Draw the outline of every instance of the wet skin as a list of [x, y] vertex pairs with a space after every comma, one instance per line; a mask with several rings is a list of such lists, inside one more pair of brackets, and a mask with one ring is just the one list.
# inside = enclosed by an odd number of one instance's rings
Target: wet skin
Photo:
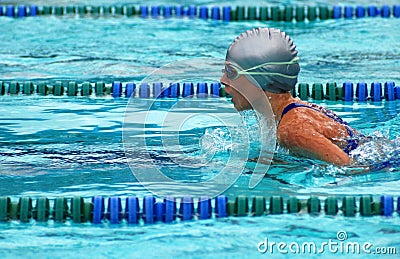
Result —
[[263, 90], [253, 85], [246, 77], [242, 75], [235, 80], [230, 80], [225, 73], [221, 77], [220, 82], [225, 85], [225, 92], [232, 96], [232, 101], [236, 110], [240, 111], [252, 109], [258, 110], [254, 103], [266, 96], [270, 103], [277, 123], [279, 122], [277, 130], [277, 140], [280, 145], [286, 148], [296, 155], [321, 160], [338, 165], [348, 165], [351, 161], [350, 157], [343, 150], [347, 143], [346, 138], [348, 135], [346, 128], [341, 124], [333, 120], [322, 113], [305, 107], [300, 107], [290, 110], [281, 120], [281, 115], [284, 108], [291, 103], [295, 103], [309, 104], [291, 96], [290, 92], [281, 94], [277, 94]]

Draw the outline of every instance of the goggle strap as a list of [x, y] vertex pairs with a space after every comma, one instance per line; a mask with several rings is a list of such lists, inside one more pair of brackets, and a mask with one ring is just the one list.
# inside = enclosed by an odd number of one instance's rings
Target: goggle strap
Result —
[[297, 64], [299, 60], [299, 57], [296, 56], [291, 60], [287, 62], [270, 62], [264, 63], [254, 67], [249, 68], [245, 70], [242, 71], [245, 72], [256, 69], [269, 65], [286, 65]]
[[274, 75], [283, 77], [291, 79], [293, 79], [297, 78], [297, 75], [292, 75], [294, 76], [282, 74], [281, 73], [267, 72], [246, 72], [240, 71], [239, 74], [243, 74], [256, 75]]

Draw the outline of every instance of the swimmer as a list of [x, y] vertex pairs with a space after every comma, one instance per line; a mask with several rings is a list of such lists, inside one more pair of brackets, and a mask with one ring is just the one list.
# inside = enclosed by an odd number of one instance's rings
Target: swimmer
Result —
[[277, 29], [265, 28], [259, 28], [246, 31], [238, 36], [227, 50], [225, 66], [220, 82], [225, 86], [225, 92], [232, 97], [232, 101], [236, 110], [240, 111], [252, 109], [257, 110], [256, 100], [264, 95], [264, 103], [269, 101], [277, 124], [277, 141], [279, 145], [287, 149], [294, 155], [321, 160], [338, 165], [349, 165], [352, 161], [350, 154], [358, 145], [357, 132], [333, 112], [323, 107], [305, 102], [293, 97], [290, 92], [297, 83], [297, 77], [300, 70], [298, 52], [291, 38], [283, 32]]

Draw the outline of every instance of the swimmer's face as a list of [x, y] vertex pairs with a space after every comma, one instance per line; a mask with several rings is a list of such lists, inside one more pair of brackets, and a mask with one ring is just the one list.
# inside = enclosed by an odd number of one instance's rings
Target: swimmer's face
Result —
[[225, 85], [225, 89], [226, 93], [232, 96], [232, 102], [234, 106], [237, 111], [249, 110], [254, 109], [250, 103], [254, 100], [258, 98], [260, 94], [263, 94], [261, 89], [253, 85], [245, 76], [241, 75], [237, 79], [232, 80], [228, 78], [225, 72], [224, 72], [220, 80], [221, 84]]

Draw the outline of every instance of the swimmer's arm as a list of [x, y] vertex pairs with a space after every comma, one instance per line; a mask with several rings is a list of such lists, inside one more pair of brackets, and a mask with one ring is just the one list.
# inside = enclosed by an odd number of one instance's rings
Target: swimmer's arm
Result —
[[312, 140], [307, 138], [303, 137], [292, 138], [284, 141], [286, 146], [291, 150], [301, 155], [314, 158], [338, 165], [349, 165], [351, 161], [348, 155], [336, 145], [322, 135], [317, 133], [315, 133]]

